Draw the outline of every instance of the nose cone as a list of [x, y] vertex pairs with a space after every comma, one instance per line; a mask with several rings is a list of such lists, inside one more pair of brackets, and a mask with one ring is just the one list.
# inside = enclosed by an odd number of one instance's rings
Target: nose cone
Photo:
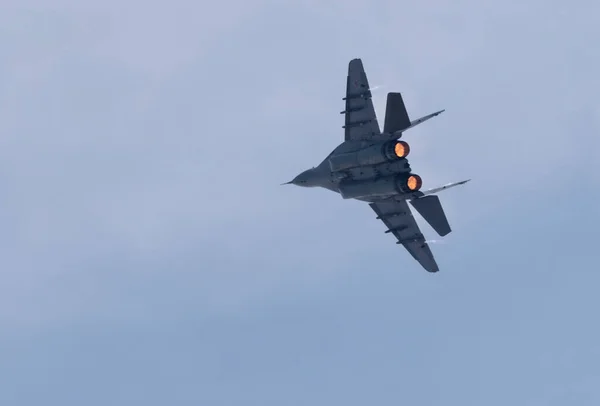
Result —
[[312, 179], [314, 178], [312, 170], [306, 170], [295, 177], [292, 181], [285, 183], [286, 184], [293, 184], [297, 186], [301, 186], [306, 187], [312, 186]]
[[304, 186], [307, 184], [308, 178], [306, 170], [305, 172], [303, 172], [297, 176], [292, 180], [292, 184], [296, 185], [297, 186]]

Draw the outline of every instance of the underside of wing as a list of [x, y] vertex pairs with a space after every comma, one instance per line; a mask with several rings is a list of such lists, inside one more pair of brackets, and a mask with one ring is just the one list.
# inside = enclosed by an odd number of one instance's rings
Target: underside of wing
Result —
[[367, 77], [361, 59], [354, 59], [349, 62], [345, 102], [345, 110], [341, 113], [345, 115], [345, 141], [367, 140], [372, 137], [380, 134], [380, 130], [371, 97], [371, 93]]
[[430, 248], [427, 243], [416, 222], [406, 201], [389, 199], [369, 204], [377, 215], [377, 219], [382, 220], [388, 229], [385, 233], [391, 233], [398, 239], [397, 244], [402, 244], [413, 257], [416, 260], [420, 263], [423, 268], [429, 272], [438, 272], [439, 269]]

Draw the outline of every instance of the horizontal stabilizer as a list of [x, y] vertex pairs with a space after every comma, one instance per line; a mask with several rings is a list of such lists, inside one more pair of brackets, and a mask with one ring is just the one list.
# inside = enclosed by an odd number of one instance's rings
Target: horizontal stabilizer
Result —
[[421, 197], [418, 198], [421, 198], [424, 196], [431, 195], [450, 188], [461, 185], [465, 184], [471, 180], [472, 179], [470, 179], [466, 180], [457, 182], [449, 183], [440, 187], [434, 188], [419, 192]]
[[[400, 133], [418, 125], [444, 112], [446, 110], [444, 109], [439, 111], [438, 111], [425, 116], [420, 118], [413, 121], [406, 127], [401, 130], [396, 131], [396, 133]], [[400, 134], [396, 134], [394, 135], [398, 135]]]
[[410, 203], [440, 236], [444, 236], [450, 233], [451, 229], [438, 196], [433, 195], [413, 200]]
[[400, 93], [389, 92], [387, 96], [386, 112], [384, 126], [384, 133], [391, 134], [402, 131], [409, 127], [411, 123], [401, 95]]

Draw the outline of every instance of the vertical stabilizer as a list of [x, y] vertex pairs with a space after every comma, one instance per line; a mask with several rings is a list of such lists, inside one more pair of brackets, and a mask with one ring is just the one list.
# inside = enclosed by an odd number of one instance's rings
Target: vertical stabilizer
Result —
[[451, 229], [438, 196], [432, 195], [409, 201], [412, 205], [419, 213], [440, 236], [444, 236], [450, 233]]
[[400, 93], [389, 92], [387, 96], [386, 112], [384, 126], [384, 133], [391, 134], [401, 131], [411, 126], [411, 123], [402, 97]]

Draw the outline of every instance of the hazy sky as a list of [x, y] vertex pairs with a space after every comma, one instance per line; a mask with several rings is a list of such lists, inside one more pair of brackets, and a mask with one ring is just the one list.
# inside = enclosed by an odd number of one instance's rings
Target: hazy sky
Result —
[[[148, 2], [144, 1], [3, 0], [0, 6], [0, 405], [105, 405], [461, 405], [600, 405], [599, 238], [600, 220], [600, 52], [600, 3], [596, 1], [446, 1], [265, 1], [251, 0]], [[329, 191], [278, 185], [319, 162], [343, 139], [343, 100], [348, 60], [361, 56], [374, 91], [374, 102], [382, 123], [386, 92], [402, 91], [411, 118], [445, 108], [446, 113], [408, 132], [412, 168], [424, 178], [424, 189], [471, 177], [471, 184], [439, 194], [455, 232], [433, 247], [441, 272], [428, 275], [387, 233], [367, 204], [344, 200]], [[425, 236], [434, 237], [434, 231], [423, 225]]]

